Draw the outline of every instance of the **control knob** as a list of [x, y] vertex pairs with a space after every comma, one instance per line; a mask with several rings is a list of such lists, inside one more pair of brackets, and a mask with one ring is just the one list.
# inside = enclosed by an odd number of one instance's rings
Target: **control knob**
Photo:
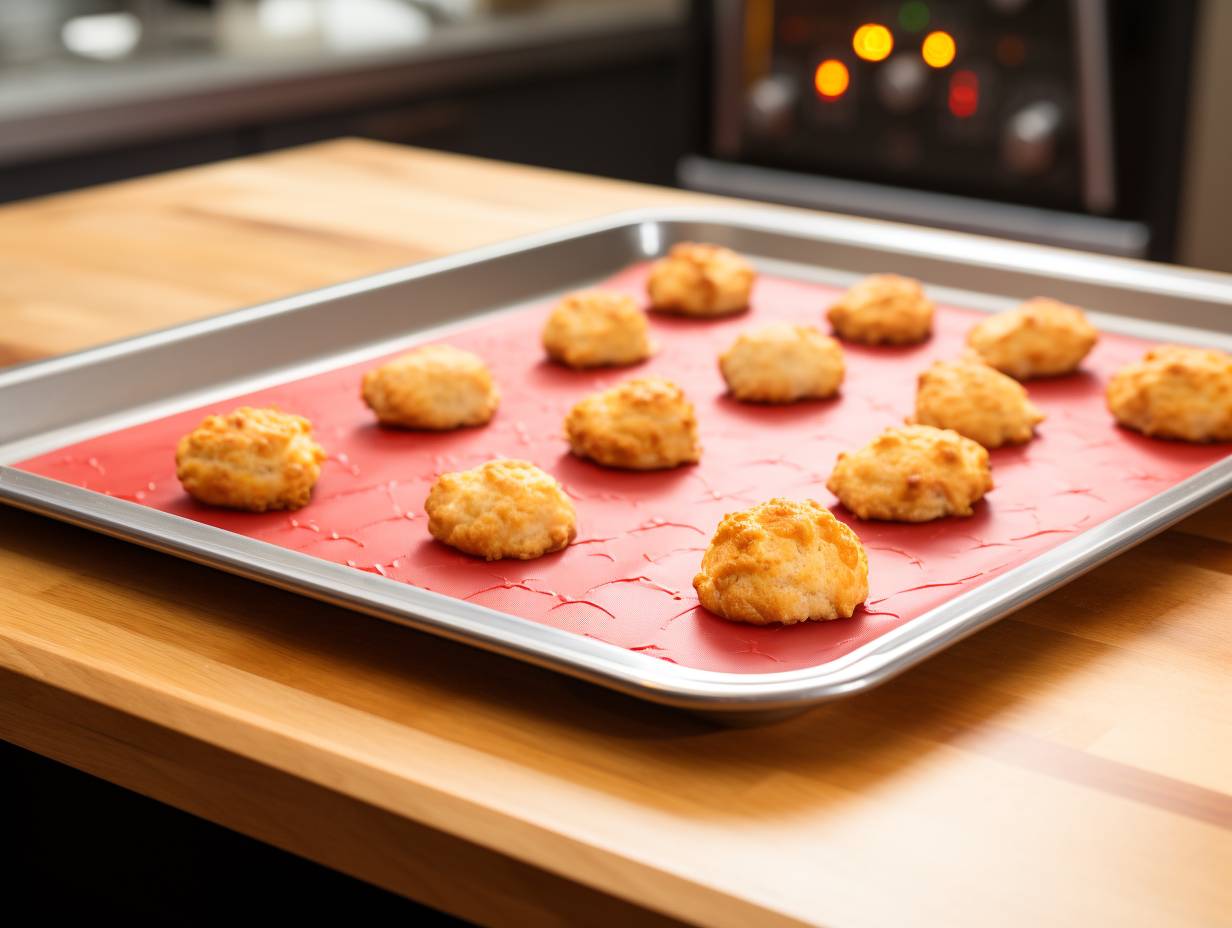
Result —
[[894, 56], [879, 69], [877, 76], [877, 88], [879, 97], [886, 108], [894, 112], [902, 113], [915, 109], [924, 101], [928, 87], [928, 75], [926, 67], [917, 55], [901, 53]]
[[791, 129], [798, 93], [795, 82], [784, 75], [770, 75], [757, 80], [749, 90], [746, 103], [748, 125], [754, 133], [761, 136], [779, 136], [787, 134]]
[[1055, 161], [1063, 121], [1061, 107], [1053, 101], [1042, 100], [1031, 103], [1016, 111], [1005, 125], [1002, 136], [1002, 160], [1009, 169], [1018, 175], [1029, 176], [1037, 175], [1047, 170]]

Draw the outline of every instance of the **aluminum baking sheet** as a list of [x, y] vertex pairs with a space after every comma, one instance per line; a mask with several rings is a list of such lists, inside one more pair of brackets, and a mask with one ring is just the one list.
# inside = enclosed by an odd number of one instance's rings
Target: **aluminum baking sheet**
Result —
[[[934, 358], [955, 355], [978, 313], [1014, 302], [1010, 296], [950, 292], [966, 281], [957, 262], [925, 276], [933, 292], [945, 296], [932, 341], [907, 349], [846, 347], [849, 372], [841, 399], [782, 407], [748, 406], [727, 399], [713, 359], [742, 326], [777, 319], [817, 323], [836, 293], [857, 271], [789, 260], [740, 239], [741, 215], [703, 235], [684, 221], [644, 217], [505, 252], [561, 259], [570, 245], [623, 230], [606, 261], [616, 274], [550, 281], [549, 291], [592, 282], [641, 294], [646, 256], [685, 236], [724, 240], [757, 258], [762, 270], [750, 314], [713, 322], [655, 317], [652, 323], [663, 350], [647, 364], [619, 371], [571, 372], [540, 360], [536, 338], [552, 294], [478, 318], [493, 306], [470, 300], [449, 329], [423, 329], [425, 274], [348, 284], [348, 297], [401, 297], [401, 311], [385, 312], [386, 337], [344, 353], [303, 351], [308, 368], [261, 372], [265, 385], [221, 377], [207, 403], [173, 401], [92, 424], [82, 442], [80, 426], [21, 440], [16, 468], [0, 473], [0, 492], [15, 502], [292, 588], [514, 653], [663, 701], [712, 709], [761, 708], [806, 703], [867, 686], [1048, 589], [1229, 489], [1229, 447], [1153, 441], [1115, 427], [1103, 407], [1102, 384], [1111, 371], [1142, 354], [1151, 338], [1226, 344], [1227, 335], [1100, 318], [1105, 335], [1079, 375], [1030, 384], [1033, 399], [1049, 414], [1035, 442], [992, 454], [997, 488], [972, 518], [912, 526], [858, 521], [836, 507], [870, 549], [871, 589], [868, 605], [851, 619], [784, 628], [735, 625], [700, 609], [689, 584], [704, 545], [722, 513], [776, 494], [833, 501], [823, 484], [837, 451], [857, 446], [911, 410], [915, 374]], [[294, 514], [247, 514], [208, 509], [185, 497], [174, 478], [174, 441], [207, 413], [241, 404], [273, 404], [309, 415], [331, 455], [312, 505]], [[482, 563], [437, 544], [427, 535], [421, 504], [434, 475], [498, 455], [526, 457], [558, 476], [578, 506], [579, 538], [567, 551], [531, 562]], [[651, 474], [613, 472], [569, 456], [559, 433], [564, 411], [585, 392], [643, 373], [661, 373], [679, 381], [697, 404], [705, 453], [699, 466]], [[442, 435], [379, 429], [357, 396], [359, 375], [390, 352], [444, 337], [487, 358], [504, 392], [503, 406], [491, 426]], [[269, 338], [292, 339], [307, 310], [332, 303], [335, 288], [252, 319], [275, 322]], [[525, 274], [481, 256], [459, 264], [515, 295]], [[162, 349], [199, 356], [202, 333], [163, 333]], [[269, 348], [241, 322], [225, 345], [230, 351]], [[1191, 296], [1165, 303], [1192, 318], [1220, 307]], [[1224, 285], [1217, 276], [1182, 277], [1182, 284]], [[907, 258], [884, 256], [879, 267], [901, 271]], [[354, 318], [335, 305], [335, 331]], [[1071, 298], [1055, 280], [1043, 291]]]

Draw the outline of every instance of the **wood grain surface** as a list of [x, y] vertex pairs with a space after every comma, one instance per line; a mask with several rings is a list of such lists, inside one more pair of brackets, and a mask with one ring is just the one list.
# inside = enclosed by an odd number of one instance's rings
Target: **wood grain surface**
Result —
[[[875, 691], [764, 728], [730, 729], [20, 512], [0, 509], [0, 736], [257, 837], [485, 924], [655, 924], [673, 920], [710, 925], [1049, 925], [1200, 926], [1232, 923], [1232, 502], [1227, 499]], [[342, 141], [0, 208], [0, 363], [42, 357], [448, 252], [624, 208], [701, 200], [686, 194], [355, 141]]]

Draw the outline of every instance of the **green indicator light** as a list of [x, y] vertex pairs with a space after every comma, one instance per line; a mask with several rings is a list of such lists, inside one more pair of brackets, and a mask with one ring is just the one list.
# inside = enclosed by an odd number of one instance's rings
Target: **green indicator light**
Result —
[[927, 4], [919, 0], [909, 0], [900, 7], [899, 16], [899, 23], [904, 30], [914, 33], [922, 30], [929, 24], [930, 14]]

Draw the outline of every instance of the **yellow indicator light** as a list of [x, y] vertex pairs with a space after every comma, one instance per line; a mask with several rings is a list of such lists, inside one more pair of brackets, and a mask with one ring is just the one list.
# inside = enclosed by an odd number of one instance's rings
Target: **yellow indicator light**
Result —
[[926, 36], [921, 47], [921, 53], [924, 60], [931, 67], [941, 69], [952, 63], [956, 56], [956, 45], [952, 36], [945, 31], [933, 31]]
[[820, 96], [827, 99], [836, 99], [842, 96], [848, 88], [850, 81], [848, 68], [840, 61], [833, 59], [826, 59], [817, 66], [814, 79], [815, 88]]
[[883, 60], [889, 56], [893, 49], [893, 37], [890, 31], [886, 26], [879, 24], [863, 24], [855, 31], [852, 42], [854, 51], [861, 59], [874, 62]]

